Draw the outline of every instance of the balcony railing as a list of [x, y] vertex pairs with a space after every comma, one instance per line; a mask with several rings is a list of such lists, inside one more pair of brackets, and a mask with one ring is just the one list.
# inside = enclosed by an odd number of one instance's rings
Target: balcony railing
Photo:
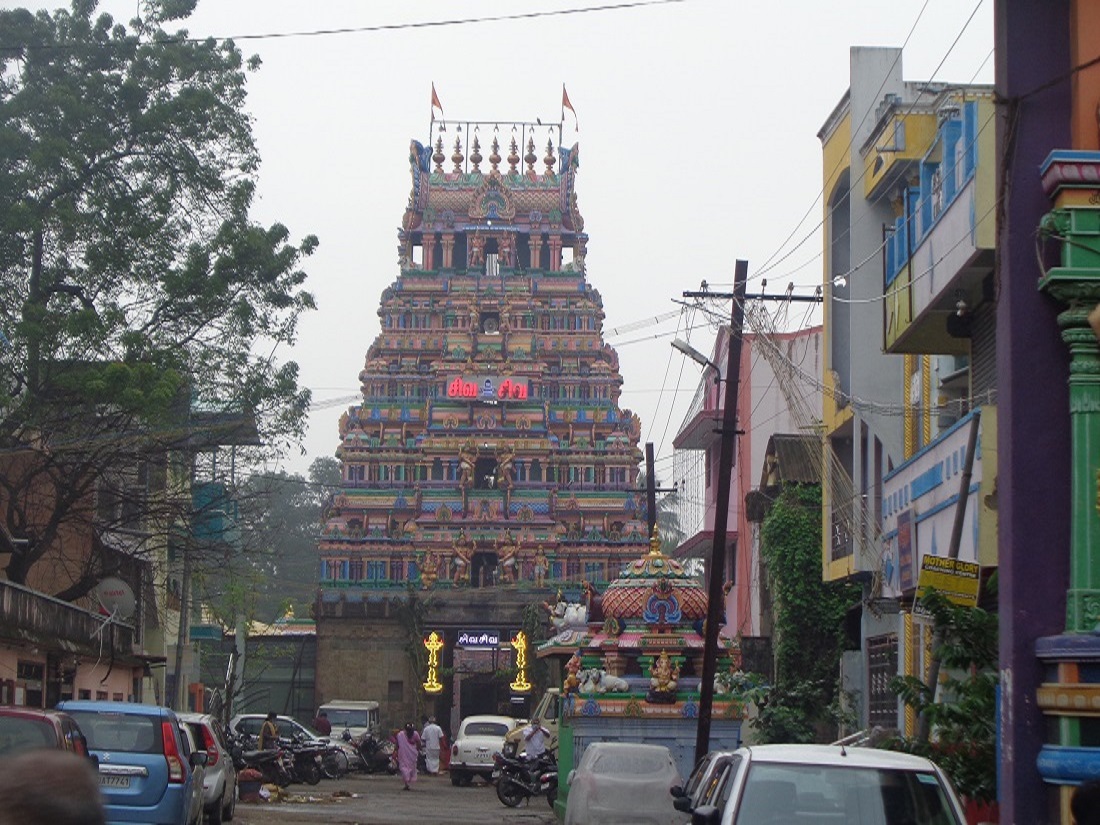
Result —
[[97, 656], [106, 651], [112, 646], [116, 654], [129, 656], [133, 654], [135, 633], [132, 625], [115, 620], [109, 633], [104, 632], [103, 625], [106, 618], [73, 604], [59, 600], [11, 582], [0, 581], [0, 637], [36, 644], [45, 649], [61, 648], [68, 652]]

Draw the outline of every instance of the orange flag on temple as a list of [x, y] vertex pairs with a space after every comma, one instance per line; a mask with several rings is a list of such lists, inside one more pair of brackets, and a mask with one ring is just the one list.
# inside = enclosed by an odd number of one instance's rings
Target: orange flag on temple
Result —
[[571, 103], [564, 83], [563, 83], [562, 106], [562, 120], [564, 120], [564, 113], [565, 109], [569, 109], [573, 113], [575, 120], [575, 131], [579, 131], [579, 120], [577, 117], [576, 111]]
[[442, 117], [443, 114], [443, 110], [434, 86], [434, 81], [431, 86], [432, 121], [434, 122], [435, 115], [434, 112], [437, 107], [439, 110]]

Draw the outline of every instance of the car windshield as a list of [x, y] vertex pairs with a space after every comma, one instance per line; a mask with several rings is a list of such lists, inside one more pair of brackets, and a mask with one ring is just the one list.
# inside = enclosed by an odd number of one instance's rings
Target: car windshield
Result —
[[371, 726], [368, 709], [337, 709], [325, 708], [328, 719], [334, 729], [338, 728], [349, 727], [366, 728]]
[[56, 737], [53, 727], [47, 722], [43, 720], [9, 716], [0, 716], [0, 753], [17, 753], [31, 749], [56, 746]]
[[67, 710], [74, 717], [87, 740], [89, 749], [104, 751], [119, 751], [137, 753], [162, 753], [160, 719], [144, 715], [89, 711]]
[[614, 750], [599, 748], [589, 752], [587, 751], [581, 767], [593, 773], [603, 775], [636, 777], [645, 775], [660, 774], [666, 771], [669, 761], [667, 754], [657, 750], [631, 750], [618, 748]]
[[495, 722], [474, 722], [466, 725], [463, 731], [463, 735], [469, 737], [476, 736], [503, 737], [509, 732], [509, 727], [507, 724]]
[[757, 825], [764, 823], [808, 822], [853, 825], [959, 825], [944, 789], [935, 773], [928, 771], [912, 771], [831, 766], [779, 764], [756, 762], [750, 766], [734, 825]]

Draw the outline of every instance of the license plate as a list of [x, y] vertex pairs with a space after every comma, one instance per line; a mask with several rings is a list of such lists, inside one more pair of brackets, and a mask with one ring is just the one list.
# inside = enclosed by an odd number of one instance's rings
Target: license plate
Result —
[[100, 774], [100, 785], [105, 787], [130, 788], [130, 777], [123, 775], [112, 775]]

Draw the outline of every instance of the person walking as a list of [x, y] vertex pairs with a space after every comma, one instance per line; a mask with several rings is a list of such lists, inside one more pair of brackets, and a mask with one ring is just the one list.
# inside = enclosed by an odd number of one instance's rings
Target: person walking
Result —
[[398, 768], [404, 783], [404, 790], [411, 790], [411, 784], [417, 780], [417, 762], [420, 746], [422, 741], [412, 722], [408, 722], [403, 729], [396, 735], [397, 747], [397, 758]]
[[279, 731], [277, 723], [277, 717], [276, 712], [272, 711], [267, 714], [260, 731], [258, 742], [258, 748], [261, 750], [267, 750], [276, 748], [278, 743]]
[[327, 712], [323, 710], [319, 710], [318, 714], [313, 721], [313, 727], [321, 736], [326, 737], [331, 736], [332, 726], [328, 718]]
[[430, 716], [422, 732], [422, 739], [424, 744], [426, 772], [430, 775], [438, 775], [440, 770], [440, 755], [443, 736], [443, 729], [437, 724], [434, 716]]

